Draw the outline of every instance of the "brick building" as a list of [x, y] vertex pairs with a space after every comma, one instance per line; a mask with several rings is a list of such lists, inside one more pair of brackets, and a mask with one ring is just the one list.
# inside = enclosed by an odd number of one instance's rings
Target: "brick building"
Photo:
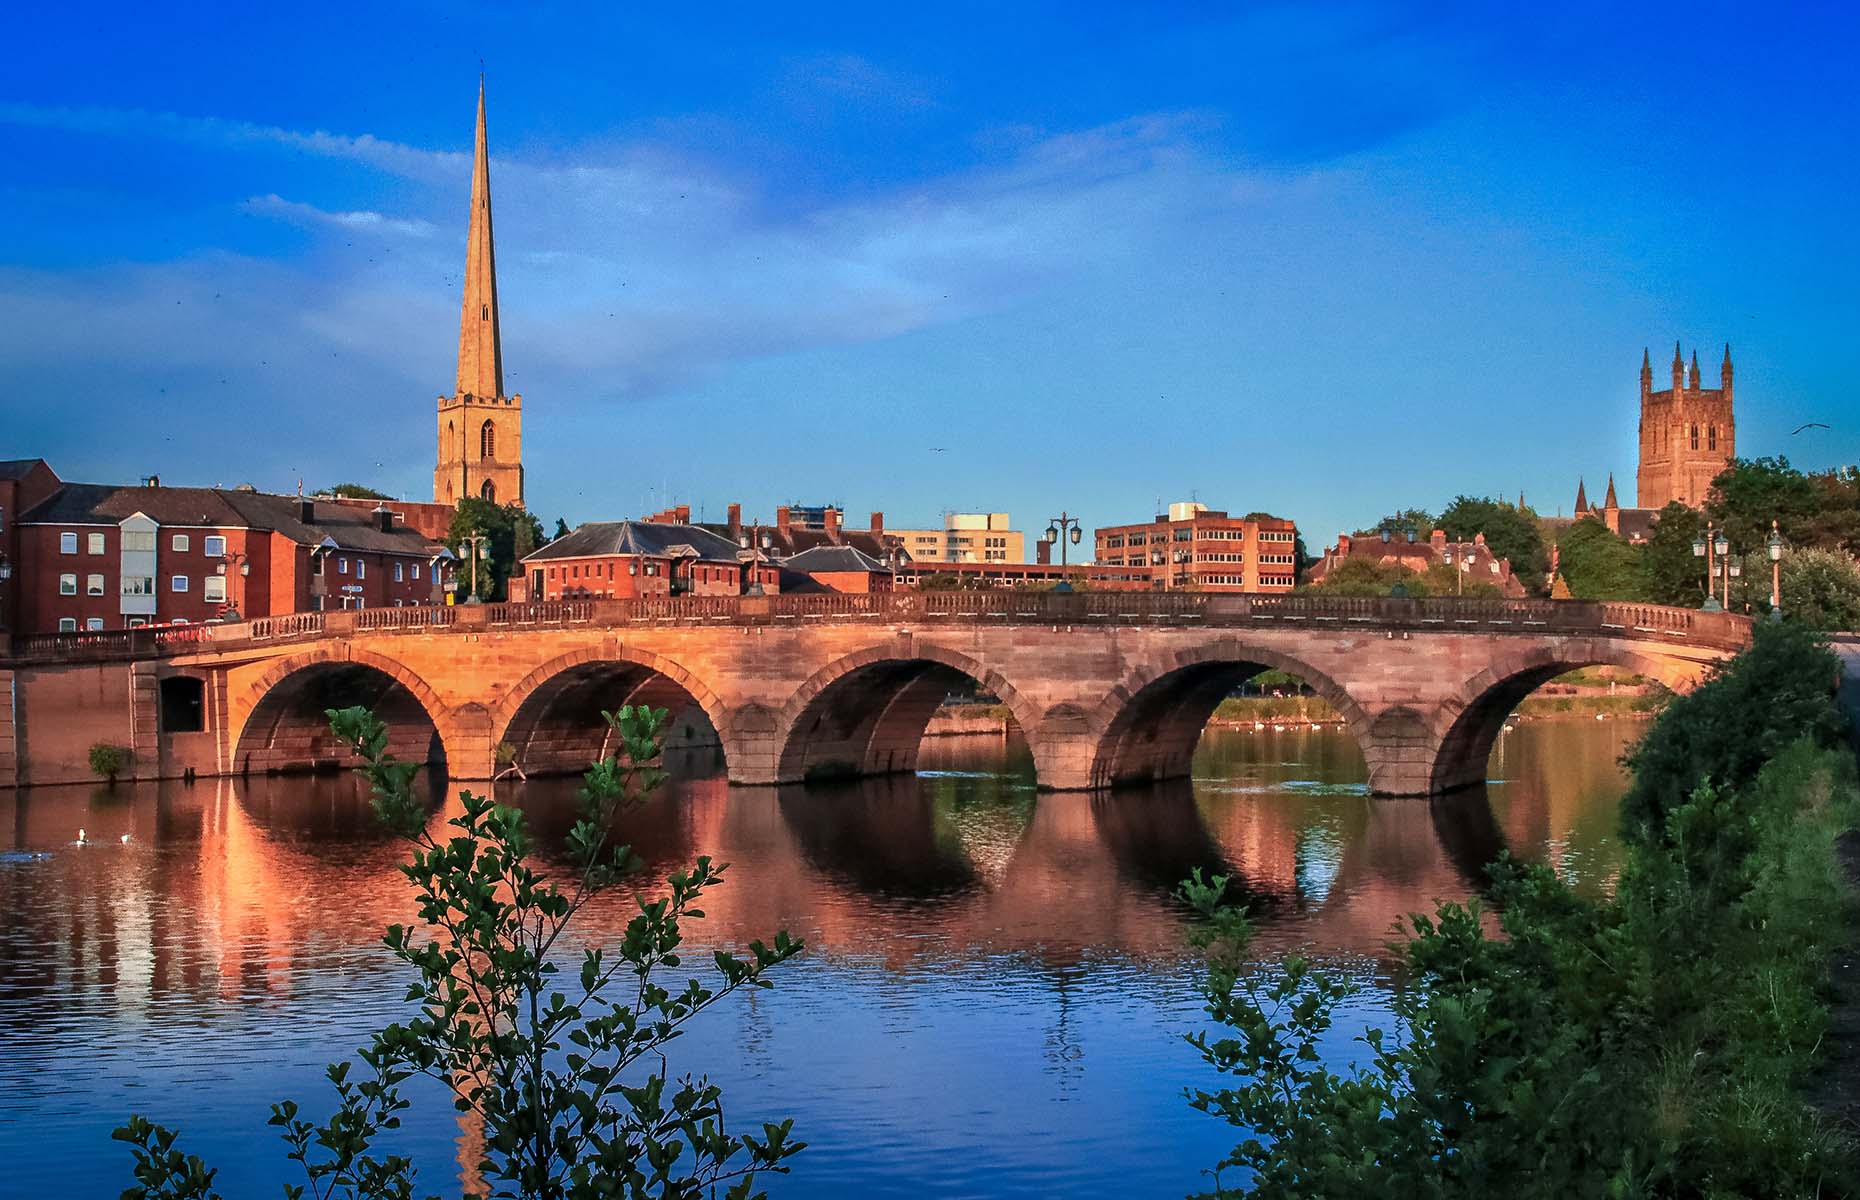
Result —
[[656, 595], [737, 596], [759, 581], [765, 594], [779, 591], [780, 573], [770, 554], [745, 548], [701, 526], [680, 522], [626, 520], [587, 523], [524, 558], [524, 578], [511, 580], [512, 600], [539, 601], [584, 598], [631, 598]]
[[782, 560], [779, 564], [783, 571], [803, 577], [820, 590], [855, 593], [890, 592], [895, 584], [891, 567], [852, 546], [819, 546]]
[[442, 603], [453, 557], [444, 547], [395, 521], [391, 512], [240, 489], [166, 487], [153, 480], [141, 486], [64, 483], [41, 464], [11, 485], [44, 493], [9, 522], [5, 537], [12, 578], [0, 585], [8, 627], [20, 632], [107, 630], [150, 624], [208, 621], [330, 609]]
[[1046, 588], [1067, 580], [1077, 589], [1111, 591], [1151, 590], [1153, 573], [1147, 568], [1075, 562], [1065, 566], [1045, 560], [1033, 563], [945, 562], [906, 560], [895, 572], [895, 587], [916, 589], [940, 586], [939, 581], [964, 589]]
[[919, 562], [967, 563], [1021, 563], [1025, 561], [1025, 540], [1023, 532], [1012, 529], [1008, 512], [988, 513], [948, 513], [941, 529], [897, 529], [884, 531]]
[[1449, 541], [1444, 531], [1435, 529], [1426, 541], [1411, 541], [1401, 538], [1384, 539], [1381, 535], [1357, 535], [1339, 534], [1335, 546], [1327, 547], [1321, 559], [1310, 568], [1306, 576], [1311, 583], [1321, 583], [1331, 571], [1346, 561], [1366, 560], [1378, 566], [1397, 566], [1418, 574], [1438, 565], [1457, 568], [1466, 582], [1495, 585], [1507, 598], [1521, 598], [1527, 594], [1524, 584], [1514, 576], [1509, 560], [1492, 554], [1481, 532], [1471, 542]]
[[1292, 590], [1297, 578], [1296, 523], [1260, 513], [1239, 519], [1196, 503], [1177, 503], [1150, 522], [1097, 528], [1094, 532], [1096, 563], [1106, 566], [1142, 569], [1157, 590], [1179, 588], [1215, 592], [1283, 594]]

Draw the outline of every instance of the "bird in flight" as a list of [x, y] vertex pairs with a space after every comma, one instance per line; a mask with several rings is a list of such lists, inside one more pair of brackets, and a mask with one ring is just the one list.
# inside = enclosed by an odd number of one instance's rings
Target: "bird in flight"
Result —
[[934, 453], [941, 453], [946, 452], [947, 448], [941, 447], [930, 447], [930, 451]]
[[1827, 429], [1831, 427], [1826, 424], [1817, 422], [1810, 422], [1797, 427], [1792, 432], [1792, 436], [1810, 428], [1816, 428]]

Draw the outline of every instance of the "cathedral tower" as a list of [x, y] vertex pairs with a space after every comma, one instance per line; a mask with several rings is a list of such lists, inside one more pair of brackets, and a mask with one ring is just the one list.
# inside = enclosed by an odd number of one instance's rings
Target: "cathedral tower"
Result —
[[470, 496], [505, 504], [524, 502], [524, 475], [521, 459], [521, 395], [504, 395], [494, 255], [484, 92], [482, 78], [477, 112], [467, 256], [464, 281], [455, 394], [438, 400], [438, 446], [434, 483], [434, 502], [452, 504]]
[[1730, 465], [1735, 453], [1732, 366], [1728, 344], [1724, 350], [1720, 389], [1703, 389], [1695, 351], [1689, 373], [1677, 342], [1671, 368], [1671, 390], [1653, 391], [1650, 355], [1644, 351], [1640, 380], [1640, 443], [1636, 504], [1643, 509], [1658, 509], [1675, 500], [1694, 508], [1702, 507], [1714, 478]]

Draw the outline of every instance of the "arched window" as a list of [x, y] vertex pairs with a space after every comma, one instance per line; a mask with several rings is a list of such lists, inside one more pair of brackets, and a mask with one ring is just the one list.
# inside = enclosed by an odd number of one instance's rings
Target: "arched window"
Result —
[[496, 458], [495, 449], [495, 431], [493, 422], [487, 419], [481, 426], [481, 459], [492, 459]]
[[1708, 449], [1715, 452], [1717, 445], [1717, 431], [1715, 426], [1708, 427]]
[[1695, 424], [1690, 427], [1690, 448], [1695, 451], [1699, 449], [1699, 427]]
[[496, 499], [496, 490], [493, 482], [487, 479], [482, 484], [480, 490], [480, 497], [484, 500], [490, 502], [495, 503]]
[[454, 497], [454, 491], [452, 482], [449, 479], [446, 484], [446, 499], [448, 503], [452, 502]]

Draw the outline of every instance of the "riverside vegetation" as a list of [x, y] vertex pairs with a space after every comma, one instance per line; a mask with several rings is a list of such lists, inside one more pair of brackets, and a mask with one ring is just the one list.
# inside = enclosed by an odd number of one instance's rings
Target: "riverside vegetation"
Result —
[[1341, 1073], [1324, 1066], [1318, 1053], [1350, 988], [1300, 957], [1270, 968], [1247, 962], [1249, 927], [1242, 912], [1221, 902], [1226, 880], [1192, 878], [1183, 896], [1206, 918], [1197, 938], [1209, 955], [1203, 996], [1222, 1033], [1189, 1040], [1234, 1085], [1189, 1093], [1191, 1104], [1244, 1130], [1242, 1139], [1214, 1169], [1211, 1196], [1348, 1197], [1832, 1197], [1860, 1195], [1851, 1145], [1804, 1100], [1803, 1089], [1817, 1064], [1827, 1015], [1822, 997], [1832, 951], [1850, 936], [1855, 904], [1836, 863], [1835, 839], [1860, 816], [1852, 755], [1840, 744], [1847, 724], [1829, 695], [1840, 666], [1812, 632], [1789, 623], [1759, 628], [1753, 646], [1693, 693], [1673, 700], [1626, 761], [1636, 773], [1621, 814], [1627, 857], [1611, 897], [1585, 898], [1547, 867], [1502, 859], [1490, 868], [1489, 905], [1449, 903], [1410, 919], [1393, 1029], [1366, 1031], [1367, 1064]]
[[[419, 1075], [438, 1081], [483, 1133], [483, 1153], [473, 1173], [486, 1195], [532, 1200], [750, 1198], [760, 1172], [782, 1173], [803, 1144], [790, 1138], [791, 1122], [765, 1123], [757, 1134], [728, 1131], [719, 1088], [704, 1078], [672, 1078], [663, 1052], [690, 1020], [739, 989], [770, 986], [765, 974], [803, 948], [784, 933], [749, 945], [747, 958], [714, 952], [714, 986], [694, 974], [670, 988], [658, 980], [681, 966], [682, 922], [702, 918], [701, 897], [724, 881], [725, 867], [701, 856], [690, 870], [671, 876], [660, 899], [636, 898], [637, 910], [617, 948], [589, 948], [567, 979], [551, 954], [581, 908], [639, 868], [629, 849], [606, 844], [614, 814], [658, 789], [666, 711], [631, 707], [603, 714], [617, 735], [619, 753], [594, 764], [585, 774], [578, 820], [566, 838], [573, 874], [562, 887], [530, 865], [533, 843], [522, 812], [464, 791], [450, 837], [435, 837], [411, 786], [420, 767], [387, 754], [387, 727], [364, 708], [329, 711], [333, 728], [362, 758], [377, 818], [415, 846], [402, 870], [417, 892], [425, 933], [390, 925], [385, 945], [417, 974], [407, 993], [419, 1014], [379, 1031], [353, 1062], [334, 1063], [326, 1072], [337, 1102], [328, 1120], [313, 1125], [291, 1100], [273, 1106], [270, 1117], [305, 1182], [283, 1185], [286, 1197], [412, 1199], [416, 1163], [377, 1144], [391, 1139], [410, 1103], [401, 1087]], [[210, 1200], [216, 1171], [175, 1147], [177, 1133], [137, 1114], [113, 1135], [133, 1149], [135, 1185], [124, 1200]]]

